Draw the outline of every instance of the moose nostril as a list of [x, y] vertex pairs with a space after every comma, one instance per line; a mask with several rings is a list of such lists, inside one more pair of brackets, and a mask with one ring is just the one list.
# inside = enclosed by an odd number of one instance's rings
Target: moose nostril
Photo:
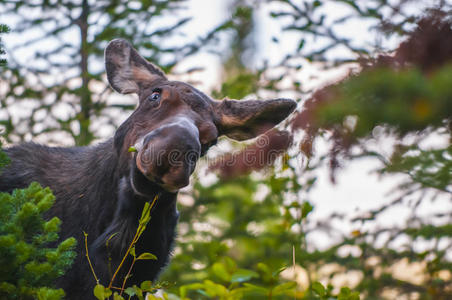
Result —
[[185, 155], [185, 162], [188, 164], [193, 164], [198, 160], [200, 155], [199, 151], [193, 150], [192, 151], [188, 151]]

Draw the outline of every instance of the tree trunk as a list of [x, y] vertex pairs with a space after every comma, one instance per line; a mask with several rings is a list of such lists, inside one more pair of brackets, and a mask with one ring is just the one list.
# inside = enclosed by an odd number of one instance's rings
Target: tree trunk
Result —
[[74, 137], [77, 145], [86, 145], [90, 143], [93, 138], [93, 136], [90, 130], [90, 118], [92, 107], [92, 100], [91, 93], [89, 89], [89, 84], [90, 78], [88, 70], [88, 55], [89, 51], [87, 37], [88, 39], [88, 19], [90, 7], [89, 8], [88, 0], [83, 0], [82, 5], [82, 11], [78, 21], [78, 25], [80, 29], [81, 46], [80, 51], [81, 58], [80, 63], [81, 76], [82, 80], [82, 85], [80, 89], [80, 94], [81, 110], [78, 116], [80, 127], [80, 131], [79, 135]]

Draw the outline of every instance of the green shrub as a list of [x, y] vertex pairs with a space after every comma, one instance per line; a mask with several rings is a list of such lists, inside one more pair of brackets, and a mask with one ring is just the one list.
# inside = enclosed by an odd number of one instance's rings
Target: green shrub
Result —
[[[60, 277], [71, 265], [75, 256], [73, 249], [76, 243], [75, 238], [68, 238], [55, 247], [48, 246], [58, 240], [58, 233], [61, 221], [55, 217], [49, 220], [43, 218], [44, 213], [53, 205], [55, 198], [50, 189], [41, 187], [38, 183], [34, 182], [28, 188], [15, 190], [12, 194], [0, 193], [0, 299], [61, 299], [64, 295], [64, 290], [52, 288], [56, 278]], [[4, 166], [7, 162], [7, 158], [0, 149], [0, 166]]]

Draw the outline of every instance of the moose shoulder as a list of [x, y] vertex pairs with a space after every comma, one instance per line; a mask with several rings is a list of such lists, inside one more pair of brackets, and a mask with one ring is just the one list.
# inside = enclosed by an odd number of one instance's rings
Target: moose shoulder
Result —
[[[133, 285], [145, 280], [155, 280], [169, 260], [178, 218], [176, 203], [177, 191], [188, 184], [197, 161], [217, 140], [221, 134], [239, 140], [251, 138], [279, 123], [295, 109], [295, 101], [285, 99], [236, 101], [232, 100], [216, 101], [186, 83], [168, 80], [160, 69], [147, 61], [126, 41], [118, 39], [110, 42], [105, 51], [105, 59], [108, 81], [118, 93], [137, 93], [140, 105], [118, 129], [112, 139], [94, 146], [66, 148], [50, 147], [29, 143], [5, 149], [12, 162], [0, 175], [0, 191], [10, 192], [14, 189], [25, 187], [34, 180], [54, 191], [56, 202], [50, 213], [62, 219], [61, 240], [73, 235], [78, 241], [78, 255], [72, 268], [59, 280], [58, 285], [65, 290], [68, 299], [88, 299], [95, 283], [84, 255], [83, 231], [88, 232], [90, 256], [97, 274], [104, 285], [110, 277], [105, 241], [114, 234], [109, 243], [109, 254], [113, 268], [118, 265], [135, 232], [144, 203], [159, 194], [159, 198], [152, 212], [151, 220], [136, 246], [137, 253], [149, 252], [157, 256], [158, 260], [144, 260], [136, 264], [128, 284]], [[138, 150], [135, 154], [127, 151], [132, 145]], [[119, 274], [117, 285], [124, 274]]]

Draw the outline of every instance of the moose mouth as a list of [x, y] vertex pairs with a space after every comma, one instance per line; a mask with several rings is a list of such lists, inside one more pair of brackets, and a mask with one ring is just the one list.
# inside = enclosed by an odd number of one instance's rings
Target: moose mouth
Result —
[[[165, 155], [165, 151], [159, 151], [153, 158], [151, 153], [152, 151], [139, 151], [136, 156], [135, 162], [138, 169], [146, 178], [148, 180], [159, 185], [164, 189], [170, 192], [176, 192], [189, 184], [189, 178], [194, 170], [196, 161], [199, 156], [199, 152], [185, 153], [184, 155], [173, 150], [171, 150], [169, 155]], [[196, 160], [189, 158], [190, 156], [195, 157]]]

